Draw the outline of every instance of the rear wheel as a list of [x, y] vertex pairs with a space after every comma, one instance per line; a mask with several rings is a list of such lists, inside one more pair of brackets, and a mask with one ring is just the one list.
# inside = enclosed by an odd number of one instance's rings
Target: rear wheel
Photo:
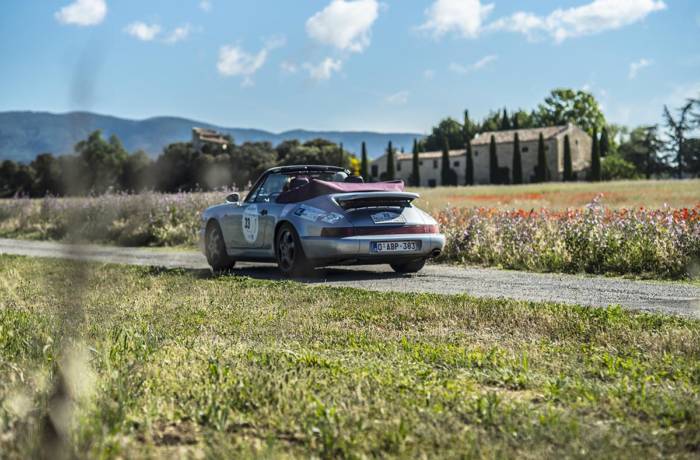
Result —
[[208, 226], [206, 236], [206, 257], [209, 264], [214, 271], [221, 271], [228, 270], [234, 267], [235, 261], [227, 253], [222, 232], [218, 224], [214, 222]]
[[289, 224], [285, 223], [279, 229], [276, 235], [275, 246], [275, 251], [279, 269], [286, 276], [297, 277], [306, 275], [310, 273], [312, 268], [305, 255], [303, 249], [299, 236], [293, 227]]
[[398, 273], [415, 273], [421, 270], [424, 266], [426, 262], [426, 259], [420, 259], [412, 261], [398, 264], [390, 264], [391, 268]]

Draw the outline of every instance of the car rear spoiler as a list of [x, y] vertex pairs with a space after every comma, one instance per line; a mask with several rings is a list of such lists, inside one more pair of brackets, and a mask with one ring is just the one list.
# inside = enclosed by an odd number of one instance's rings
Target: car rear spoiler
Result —
[[410, 206], [411, 202], [419, 197], [417, 193], [403, 192], [386, 192], [380, 191], [378, 192], [368, 192], [346, 193], [333, 194], [331, 197], [339, 206], [346, 210], [375, 207], [405, 207]]

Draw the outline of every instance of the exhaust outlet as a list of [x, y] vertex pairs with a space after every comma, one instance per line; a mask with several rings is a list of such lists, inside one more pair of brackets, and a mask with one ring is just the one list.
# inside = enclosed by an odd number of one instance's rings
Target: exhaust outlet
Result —
[[431, 257], [435, 258], [439, 256], [441, 254], [441, 250], [439, 249], [434, 249], [431, 253]]

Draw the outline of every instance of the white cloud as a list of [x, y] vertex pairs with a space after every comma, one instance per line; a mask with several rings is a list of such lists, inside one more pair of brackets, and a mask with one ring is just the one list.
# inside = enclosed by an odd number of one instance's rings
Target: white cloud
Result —
[[384, 99], [387, 103], [395, 105], [403, 105], [408, 102], [409, 92], [404, 90], [387, 96]]
[[207, 0], [201, 0], [199, 3], [199, 8], [204, 11], [207, 12], [211, 11], [212, 6], [211, 1]]
[[494, 4], [488, 4], [482, 5], [480, 0], [436, 0], [425, 12], [427, 19], [425, 23], [420, 26], [420, 29], [431, 31], [436, 38], [452, 32], [457, 33], [465, 37], [472, 38], [478, 36], [481, 30], [483, 22], [489, 14], [494, 9]]
[[341, 70], [342, 66], [342, 61], [338, 59], [333, 59], [328, 57], [316, 65], [308, 63], [304, 63], [303, 66], [308, 72], [311, 78], [318, 81], [330, 79], [333, 73]]
[[248, 53], [241, 47], [237, 45], [225, 45], [220, 48], [217, 66], [218, 72], [222, 75], [228, 77], [235, 77], [239, 76], [243, 77], [242, 86], [246, 87], [254, 85], [252, 77], [264, 64], [271, 50], [283, 46], [286, 42], [285, 37], [274, 37], [271, 39], [267, 40], [265, 46], [258, 53], [254, 54]]
[[173, 44], [187, 39], [192, 29], [189, 23], [184, 25], [176, 28], [166, 37], [164, 41], [169, 44]]
[[77, 0], [66, 6], [65, 6], [55, 13], [55, 17], [61, 24], [69, 24], [81, 26], [91, 26], [99, 24], [104, 20], [107, 12], [107, 6], [105, 0]]
[[280, 67], [282, 71], [289, 74], [293, 74], [297, 73], [299, 69], [298, 65], [292, 62], [288, 61], [285, 61], [281, 62]]
[[242, 86], [249, 86], [253, 84], [252, 76], [262, 67], [267, 58], [268, 50], [264, 48], [256, 54], [250, 54], [244, 51], [241, 47], [234, 45], [225, 45], [220, 48], [217, 68], [220, 74], [224, 76], [243, 76]]
[[595, 0], [587, 4], [566, 9], [556, 9], [546, 16], [539, 16], [530, 12], [517, 12], [508, 17], [499, 19], [485, 27], [490, 30], [503, 30], [525, 34], [530, 39], [536, 39], [543, 35], [549, 35], [558, 43], [570, 38], [594, 34], [609, 30], [617, 29], [642, 20], [651, 13], [665, 9], [667, 5], [661, 0]]
[[639, 71], [644, 68], [652, 65], [653, 61], [643, 58], [638, 61], [630, 63], [629, 67], [629, 71], [628, 78], [631, 79], [635, 79]]
[[487, 55], [474, 63], [468, 66], [466, 66], [452, 62], [449, 66], [449, 69], [454, 72], [459, 74], [466, 75], [482, 69], [494, 62], [498, 59], [498, 55]]
[[150, 41], [156, 38], [156, 37], [161, 31], [161, 27], [157, 24], [153, 24], [149, 25], [143, 22], [137, 21], [130, 24], [125, 28], [125, 32], [134, 37], [140, 40], [145, 41]]
[[370, 44], [371, 28], [378, 16], [379, 6], [377, 0], [356, 0], [352, 1], [342, 0], [332, 0], [330, 4], [307, 20], [306, 25], [306, 33], [313, 39], [323, 44], [332, 46], [344, 51], [361, 52]]
[[435, 76], [435, 71], [432, 69], [427, 69], [423, 71], [423, 77], [427, 80], [432, 80]]

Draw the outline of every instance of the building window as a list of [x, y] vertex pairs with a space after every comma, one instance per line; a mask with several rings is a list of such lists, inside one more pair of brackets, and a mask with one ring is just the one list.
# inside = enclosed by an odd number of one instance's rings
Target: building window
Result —
[[429, 179], [428, 182], [428, 186], [432, 188], [435, 187], [436, 187], [436, 180], [434, 179]]
[[579, 141], [577, 138], [575, 141], [576, 146], [577, 144], [578, 146]]
[[378, 175], [378, 165], [372, 165], [371, 168], [371, 173], [372, 177], [377, 177]]
[[545, 151], [549, 151], [549, 145], [545, 145]]
[[419, 166], [423, 166], [423, 161], [421, 160], [419, 160]]
[[475, 157], [478, 156], [479, 153], [477, 149], [476, 151], [475, 149], [474, 154]]
[[454, 167], [458, 167], [460, 166], [460, 162], [459, 161], [455, 161], [454, 163]]
[[396, 169], [397, 171], [401, 171], [401, 163], [399, 160], [396, 165]]
[[433, 168], [436, 169], [438, 168], [438, 160], [433, 160]]
[[528, 152], [529, 150], [529, 148], [527, 147], [522, 147], [522, 152]]

